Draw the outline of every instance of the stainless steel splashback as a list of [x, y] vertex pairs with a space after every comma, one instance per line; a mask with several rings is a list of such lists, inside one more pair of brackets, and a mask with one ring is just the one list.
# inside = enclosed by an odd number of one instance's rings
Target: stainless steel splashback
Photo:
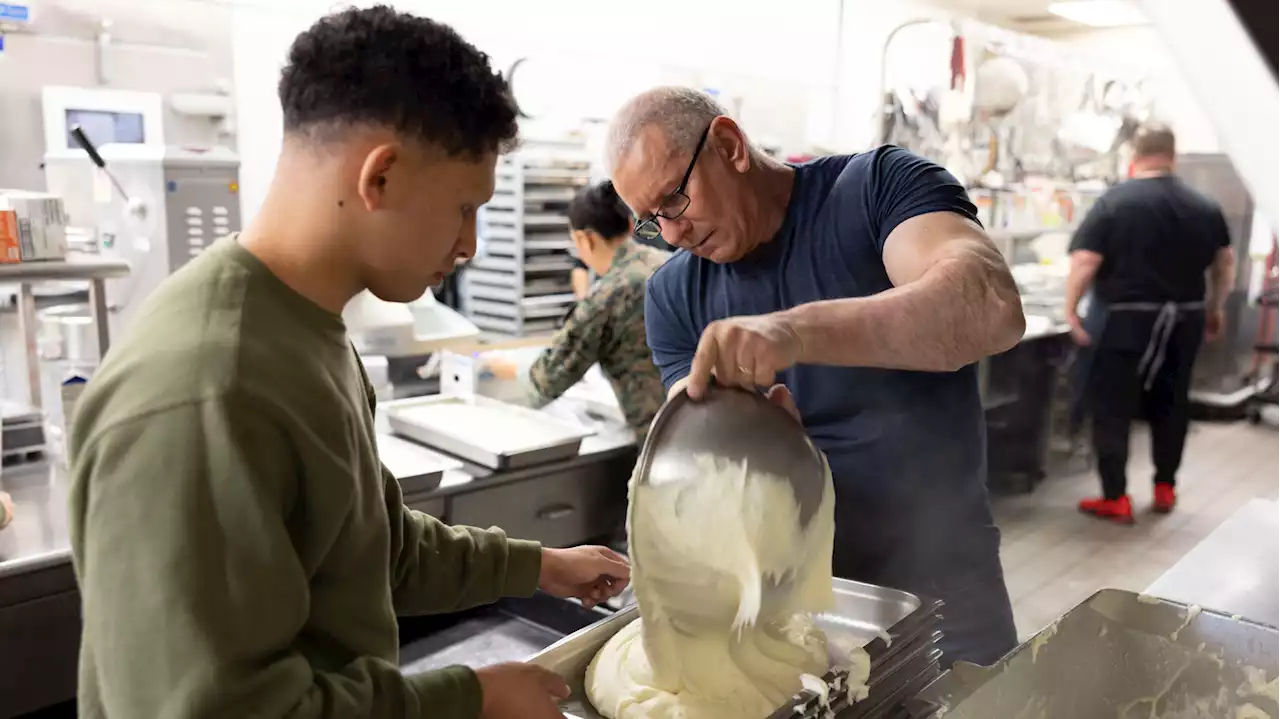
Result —
[[1248, 305], [1247, 294], [1253, 262], [1249, 256], [1249, 246], [1254, 216], [1255, 204], [1227, 154], [1182, 154], [1177, 159], [1177, 175], [1189, 185], [1218, 203], [1225, 217], [1237, 258], [1237, 272], [1235, 285], [1227, 300], [1225, 333], [1221, 340], [1203, 345], [1197, 360], [1193, 388], [1198, 391], [1229, 392], [1239, 389], [1242, 376], [1248, 370], [1258, 321], [1257, 309]]

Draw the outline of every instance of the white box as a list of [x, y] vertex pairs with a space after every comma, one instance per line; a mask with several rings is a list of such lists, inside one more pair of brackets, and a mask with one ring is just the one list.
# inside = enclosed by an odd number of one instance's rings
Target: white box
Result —
[[61, 198], [53, 194], [18, 190], [0, 190], [0, 211], [13, 210], [16, 219], [19, 261], [64, 260], [67, 252], [66, 228], [69, 220]]
[[473, 354], [464, 354], [443, 350], [440, 354], [441, 359], [440, 370], [440, 393], [444, 395], [468, 397], [475, 395], [478, 382], [478, 377], [484, 366]]

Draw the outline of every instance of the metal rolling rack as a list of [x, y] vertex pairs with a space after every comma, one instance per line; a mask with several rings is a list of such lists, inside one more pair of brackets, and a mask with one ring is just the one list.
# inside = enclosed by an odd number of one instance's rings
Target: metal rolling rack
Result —
[[464, 314], [482, 330], [520, 337], [556, 329], [575, 301], [569, 278], [573, 265], [567, 215], [568, 204], [579, 189], [588, 183], [590, 163], [584, 144], [567, 142], [535, 144], [503, 158], [499, 164], [493, 199], [482, 208], [477, 229], [485, 241], [486, 251], [466, 268], [461, 279]]

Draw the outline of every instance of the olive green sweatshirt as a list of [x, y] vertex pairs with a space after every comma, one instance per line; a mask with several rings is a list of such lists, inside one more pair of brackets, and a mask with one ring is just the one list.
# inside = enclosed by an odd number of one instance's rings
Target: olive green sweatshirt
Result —
[[125, 337], [115, 345], [78, 403], [71, 452], [73, 462], [69, 520], [73, 557], [84, 605], [78, 700], [80, 716], [134, 719], [145, 717], [476, 717], [481, 693], [474, 672], [460, 666], [408, 677], [399, 673], [396, 615], [453, 611], [536, 590], [540, 567], [539, 545], [508, 540], [501, 531], [449, 526], [403, 506], [400, 487], [377, 459], [372, 392], [339, 318], [290, 290], [231, 237], [219, 243], [166, 281], [149, 299]]

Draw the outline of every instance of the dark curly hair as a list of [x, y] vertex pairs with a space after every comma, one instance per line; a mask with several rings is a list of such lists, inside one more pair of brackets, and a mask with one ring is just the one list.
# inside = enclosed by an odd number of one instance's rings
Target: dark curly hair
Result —
[[593, 230], [607, 239], [612, 239], [627, 233], [630, 228], [630, 212], [619, 197], [611, 181], [606, 180], [600, 183], [581, 189], [572, 200], [568, 208], [568, 217], [571, 227], [576, 230]]
[[350, 9], [323, 17], [293, 41], [278, 87], [286, 132], [325, 134], [359, 124], [384, 126], [444, 149], [451, 156], [478, 157], [486, 153], [510, 150], [517, 135], [517, 108], [505, 79], [491, 69], [488, 57], [446, 25], [380, 5], [365, 9]]

